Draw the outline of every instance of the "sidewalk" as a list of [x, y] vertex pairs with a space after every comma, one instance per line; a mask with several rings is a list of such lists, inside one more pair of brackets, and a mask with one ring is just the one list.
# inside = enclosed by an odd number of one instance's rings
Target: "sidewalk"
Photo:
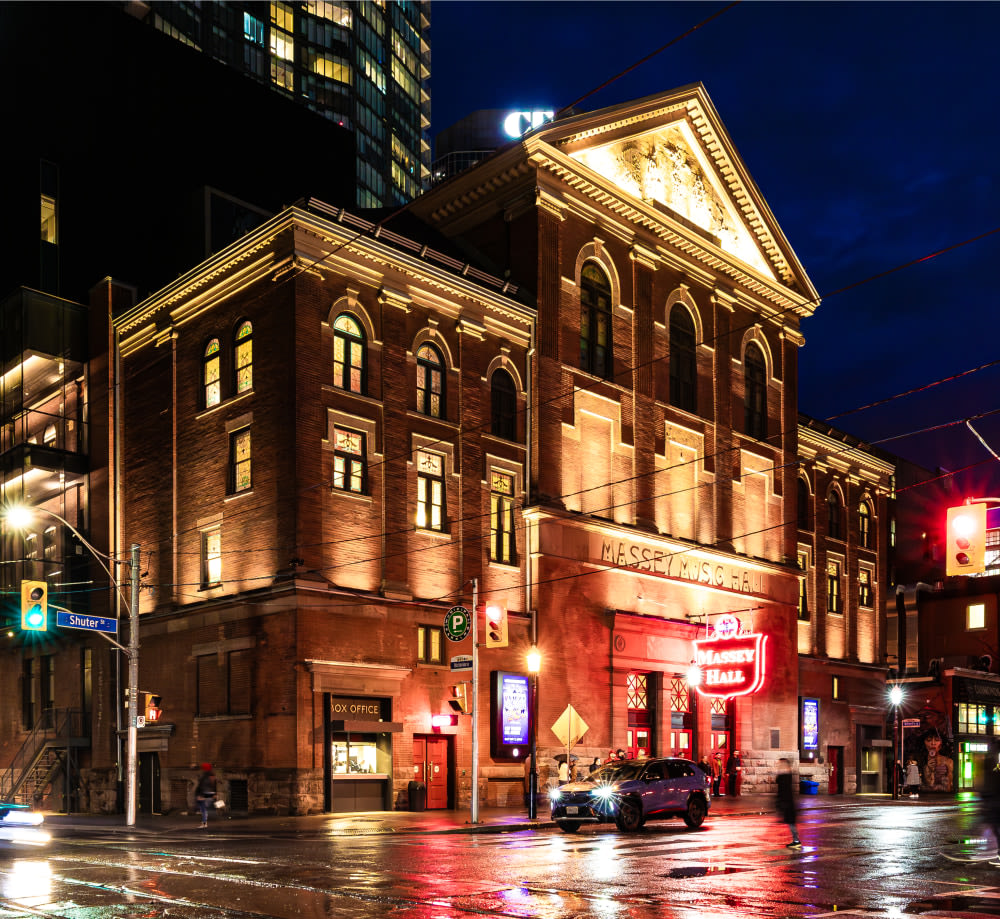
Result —
[[[540, 801], [536, 820], [529, 819], [525, 807], [480, 807], [478, 823], [472, 825], [470, 810], [395, 811], [297, 816], [230, 816], [227, 812], [210, 814], [207, 834], [244, 835], [307, 835], [326, 836], [398, 833], [494, 833], [553, 827], [547, 801]], [[162, 836], [178, 833], [200, 833], [197, 815], [138, 816], [134, 827], [126, 827], [123, 815], [105, 816], [46, 814], [45, 828], [55, 837], [97, 833]], [[931, 798], [891, 800], [890, 796], [802, 795], [798, 797], [800, 811], [852, 807], [868, 807], [874, 802], [910, 807], [931, 804], [954, 803], [954, 798]], [[713, 798], [708, 822], [724, 817], [771, 815], [775, 808], [773, 795], [751, 794], [738, 797], [724, 796]]]

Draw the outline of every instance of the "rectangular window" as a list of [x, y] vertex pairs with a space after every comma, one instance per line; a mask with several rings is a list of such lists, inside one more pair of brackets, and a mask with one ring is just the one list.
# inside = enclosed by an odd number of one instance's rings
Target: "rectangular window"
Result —
[[365, 437], [363, 433], [337, 427], [334, 430], [334, 457], [333, 486], [337, 489], [362, 494], [367, 493], [366, 482]]
[[197, 695], [196, 704], [198, 716], [216, 716], [249, 714], [251, 709], [251, 676], [252, 648], [197, 656], [196, 660], [197, 672]]
[[831, 698], [834, 700], [841, 700], [841, 686], [839, 676], [833, 675], [832, 680]]
[[836, 562], [829, 562], [827, 570], [827, 611], [834, 614], [842, 614], [841, 602], [840, 576], [840, 565]]
[[803, 573], [799, 580], [798, 613], [798, 619], [801, 621], [808, 621], [810, 617], [808, 602], [807, 579], [805, 573], [808, 569], [808, 555], [801, 551], [798, 555], [798, 564]]
[[990, 719], [985, 705], [960, 703], [957, 706], [957, 729], [959, 733], [974, 734], [989, 734]]
[[496, 471], [491, 472], [490, 516], [490, 560], [511, 565], [514, 561], [513, 509], [514, 476]]
[[967, 608], [967, 630], [979, 630], [985, 628], [985, 604], [970, 604]]
[[202, 532], [201, 551], [201, 589], [220, 584], [222, 579], [221, 568], [221, 527], [214, 527]]
[[50, 710], [55, 707], [55, 655], [44, 655], [40, 658], [41, 668], [41, 698], [43, 711]]
[[230, 433], [230, 451], [229, 460], [230, 472], [229, 493], [233, 494], [249, 490], [251, 486], [251, 435], [250, 428], [245, 428]]
[[40, 196], [41, 200], [41, 241], [58, 245], [57, 216], [55, 198], [43, 194]]
[[50, 526], [45, 529], [43, 533], [43, 556], [46, 561], [52, 561], [56, 560], [57, 554], [57, 532], [55, 526]]
[[862, 568], [859, 571], [859, 605], [870, 609], [873, 605], [872, 574], [868, 569]]
[[444, 456], [421, 450], [417, 452], [417, 509], [416, 524], [419, 528], [443, 531], [444, 527]]
[[439, 664], [443, 662], [443, 656], [444, 636], [442, 627], [419, 625], [417, 629], [417, 662]]

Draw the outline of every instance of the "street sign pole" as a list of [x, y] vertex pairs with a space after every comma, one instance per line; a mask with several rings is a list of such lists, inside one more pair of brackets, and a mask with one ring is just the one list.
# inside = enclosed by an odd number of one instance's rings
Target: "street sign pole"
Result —
[[472, 780], [470, 822], [476, 825], [479, 821], [478, 776], [478, 729], [479, 707], [478, 703], [479, 683], [478, 624], [478, 579], [472, 578], [473, 596], [471, 621], [473, 666], [472, 671]]

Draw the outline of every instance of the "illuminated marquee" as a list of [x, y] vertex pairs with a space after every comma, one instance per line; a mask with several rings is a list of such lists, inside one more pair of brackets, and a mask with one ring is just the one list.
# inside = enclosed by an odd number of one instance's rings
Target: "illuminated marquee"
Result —
[[719, 618], [709, 638], [694, 641], [696, 674], [694, 681], [699, 694], [726, 698], [754, 693], [762, 686], [765, 672], [765, 656], [766, 635], [742, 630], [739, 620], [730, 613]]

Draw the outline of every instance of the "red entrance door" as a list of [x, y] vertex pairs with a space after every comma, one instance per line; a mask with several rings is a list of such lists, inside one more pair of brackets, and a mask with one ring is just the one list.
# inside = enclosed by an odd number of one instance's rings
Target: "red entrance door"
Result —
[[424, 782], [427, 790], [426, 805], [427, 809], [446, 809], [448, 805], [448, 744], [446, 738], [430, 736], [428, 737], [414, 737], [414, 780]]
[[828, 746], [829, 790], [829, 794], [837, 794], [842, 793], [843, 747], [838, 746]]

